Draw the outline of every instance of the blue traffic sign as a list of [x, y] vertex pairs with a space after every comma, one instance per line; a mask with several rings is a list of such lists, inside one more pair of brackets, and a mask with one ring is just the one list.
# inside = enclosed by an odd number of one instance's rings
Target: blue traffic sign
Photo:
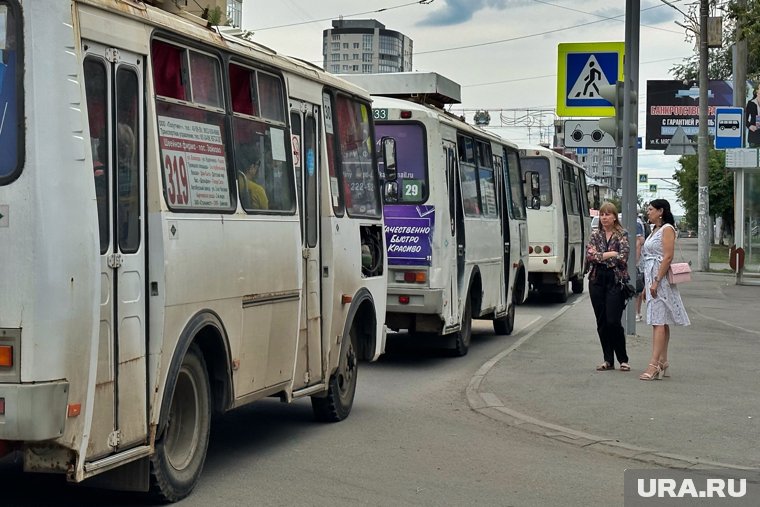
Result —
[[610, 116], [616, 114], [613, 105], [601, 96], [601, 89], [623, 79], [624, 42], [607, 42], [605, 43], [562, 43], [558, 45], [557, 115], [562, 116]]
[[742, 146], [744, 128], [743, 121], [743, 108], [739, 107], [717, 107], [715, 111], [715, 149], [720, 149], [741, 148]]

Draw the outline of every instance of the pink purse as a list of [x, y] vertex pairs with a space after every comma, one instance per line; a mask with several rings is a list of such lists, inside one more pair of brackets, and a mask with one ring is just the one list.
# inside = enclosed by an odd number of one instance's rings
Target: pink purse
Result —
[[689, 264], [685, 262], [682, 263], [671, 263], [671, 264], [667, 272], [667, 280], [672, 285], [677, 285], [682, 283], [691, 282], [691, 269]]

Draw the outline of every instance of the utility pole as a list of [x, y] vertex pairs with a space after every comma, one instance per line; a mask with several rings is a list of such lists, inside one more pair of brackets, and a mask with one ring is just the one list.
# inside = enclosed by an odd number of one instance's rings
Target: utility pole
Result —
[[[743, 35], [743, 19], [737, 20], [735, 43], [733, 50], [734, 99], [732, 104], [737, 107], [744, 107], [747, 94], [746, 91], [748, 50], [747, 40]], [[737, 174], [735, 171], [733, 188], [734, 190], [734, 220], [733, 243], [736, 247], [743, 247], [742, 241], [743, 225], [740, 220], [741, 212], [738, 205], [741, 201], [738, 197], [740, 188]], [[737, 0], [737, 5], [741, 13], [745, 11], [747, 0]], [[740, 283], [744, 271], [737, 265], [736, 282]], [[742, 130], [744, 133], [744, 128], [742, 125]]]
[[[626, 0], [624, 83], [624, 95], [626, 99], [624, 108], [624, 128], [622, 188], [623, 190], [622, 207], [624, 226], [629, 232], [629, 238], [631, 246], [631, 255], [629, 255], [628, 268], [630, 278], [635, 284], [636, 276], [635, 244], [637, 227], [636, 222], [637, 215], [638, 155], [637, 140], [630, 133], [631, 125], [638, 125], [638, 101], [633, 105], [629, 99], [632, 91], [637, 94], [639, 87], [639, 45], [640, 23], [640, 0]], [[626, 334], [630, 335], [635, 334], [635, 306], [632, 300], [627, 309], [624, 319]]]
[[699, 125], [698, 148], [698, 261], [697, 267], [699, 271], [709, 271], [710, 240], [710, 232], [708, 178], [708, 59], [708, 0], [700, 0], [699, 56]]

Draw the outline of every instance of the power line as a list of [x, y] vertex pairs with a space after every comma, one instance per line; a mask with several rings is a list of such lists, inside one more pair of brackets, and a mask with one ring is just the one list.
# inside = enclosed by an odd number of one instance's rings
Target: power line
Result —
[[[606, 19], [619, 21], [624, 23], [624, 20], [619, 17], [609, 17], [594, 13], [584, 11], [556, 4], [542, 0], [533, 0], [534, 2], [547, 5], [554, 7], [571, 11], [583, 14], [588, 15], [594, 16]], [[658, 27], [643, 24], [640, 26], [652, 29], [673, 33], [682, 34], [682, 32], [676, 31]], [[661, 7], [658, 5], [640, 10], [643, 11], [648, 10], [657, 7]]]
[[430, 4], [433, 0], [419, 0], [417, 1], [380, 9], [351, 14], [334, 16], [310, 21], [291, 23], [287, 24], [253, 29], [254, 32], [258, 31], [262, 31], [282, 28], [320, 22], [333, 20], [340, 17], [346, 18], [347, 17], [352, 17], [382, 12], [396, 9], [413, 5], [425, 5]]
[[[483, 86], [523, 81], [537, 79], [550, 78], [557, 78], [556, 74], [547, 75], [535, 76], [505, 80], [485, 83], [479, 83], [473, 84], [461, 85], [462, 88]], [[667, 61], [672, 61], [684, 58], [682, 57], [674, 57], [668, 58], [655, 60], [644, 62], [640, 62], [640, 65], [646, 64], [657, 63]], [[642, 95], [639, 97], [643, 97], [646, 95]]]
[[[497, 44], [541, 36], [595, 24], [611, 20], [615, 20], [625, 16], [625, 14], [621, 14], [621, 15], [588, 22], [561, 28], [514, 37], [500, 40], [455, 47], [433, 50], [415, 52], [415, 55], [429, 54], [450, 51], [458, 50]], [[662, 7], [662, 4], [649, 7], [650, 8], [641, 9], [641, 12], [652, 9]], [[681, 32], [673, 32], [677, 33]]]

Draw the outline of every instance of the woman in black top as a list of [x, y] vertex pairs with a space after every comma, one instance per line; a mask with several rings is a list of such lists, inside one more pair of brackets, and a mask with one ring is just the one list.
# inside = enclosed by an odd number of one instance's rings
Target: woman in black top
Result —
[[615, 355], [619, 362], [621, 371], [630, 371], [625, 341], [625, 334], [621, 321], [625, 300], [621, 290], [623, 284], [628, 282], [627, 261], [630, 250], [627, 231], [621, 225], [615, 205], [606, 201], [599, 209], [599, 227], [591, 236], [586, 249], [586, 258], [589, 268], [589, 292], [596, 319], [597, 332], [601, 343], [604, 361], [596, 369], [600, 371], [614, 370]]
[[748, 101], [745, 110], [745, 125], [747, 129], [747, 143], [750, 148], [756, 148], [760, 147], [760, 126], [758, 123], [758, 114], [760, 114], [760, 98], [758, 98], [758, 93], [760, 90], [760, 85], [758, 85], [754, 91], [752, 99]]

